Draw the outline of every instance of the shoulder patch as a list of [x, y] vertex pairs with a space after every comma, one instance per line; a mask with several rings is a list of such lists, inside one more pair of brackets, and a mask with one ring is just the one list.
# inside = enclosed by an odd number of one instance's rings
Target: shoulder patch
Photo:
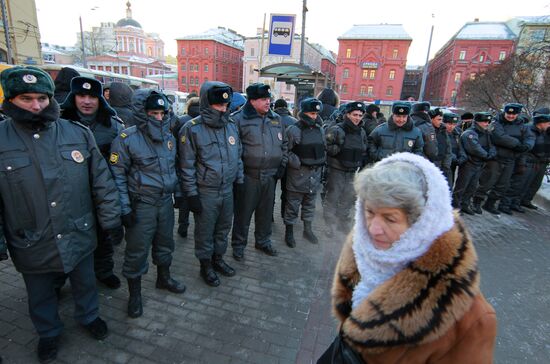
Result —
[[119, 134], [122, 139], [124, 139], [133, 134], [137, 131], [137, 127], [135, 125], [130, 127], [129, 127], [121, 131], [120, 134]]
[[77, 121], [66, 119], [63, 120], [67, 120], [73, 124], [74, 124], [85, 129], [90, 129], [87, 126]]
[[124, 121], [117, 115], [113, 116], [112, 115], [112, 119], [116, 120], [119, 124], [124, 125]]
[[185, 135], [182, 135], [180, 139], [181, 143], [184, 144], [185, 144], [187, 140]]
[[116, 153], [112, 152], [110, 155], [109, 162], [114, 165], [118, 163], [119, 155]]
[[123, 131], [120, 135], [121, 138], [126, 138], [128, 135], [124, 132]]

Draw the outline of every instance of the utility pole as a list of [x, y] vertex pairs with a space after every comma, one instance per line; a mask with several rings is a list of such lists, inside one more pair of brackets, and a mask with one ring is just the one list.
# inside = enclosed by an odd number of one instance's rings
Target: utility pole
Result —
[[[423, 73], [419, 98], [418, 102], [419, 101], [423, 101], [425, 89], [425, 85], [429, 69], [429, 57], [431, 46], [434, 28], [434, 23], [432, 22], [431, 30], [429, 39], [428, 52], [427, 50], [426, 60], [424, 68]], [[432, 14], [432, 19], [434, 18], [434, 14]]]
[[82, 54], [82, 59], [83, 67], [87, 69], [86, 53], [85, 49], [84, 36], [82, 22], [81, 16], [79, 16], [80, 28], [81, 36]]
[[5, 0], [0, 0], [0, 3], [2, 15], [2, 19], [5, 35], [6, 42], [7, 56], [7, 63], [12, 65], [13, 61], [12, 48], [9, 27], [9, 22], [7, 16], [7, 12]]
[[307, 0], [303, 0], [302, 19], [302, 26], [301, 43], [300, 60], [300, 64], [303, 65], [304, 63], [305, 40], [306, 19], [306, 14], [308, 10], [307, 7]]
[[263, 57], [264, 47], [265, 26], [266, 20], [266, 13], [264, 13], [264, 16], [262, 30], [260, 48], [259, 60], [258, 73], [258, 81], [261, 73]]

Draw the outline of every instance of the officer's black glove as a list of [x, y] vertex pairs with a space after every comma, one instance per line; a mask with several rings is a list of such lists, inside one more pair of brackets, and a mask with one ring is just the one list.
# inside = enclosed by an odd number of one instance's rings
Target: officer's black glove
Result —
[[134, 211], [133, 211], [129, 213], [121, 216], [122, 223], [126, 228], [130, 228], [136, 225], [137, 221], [137, 218]]
[[286, 170], [285, 166], [281, 165], [278, 168], [274, 177], [276, 179], [281, 179], [284, 175]]
[[124, 234], [124, 230], [123, 230], [122, 226], [121, 226], [114, 228], [105, 230], [106, 238], [108, 240], [114, 245], [118, 245], [122, 242]]
[[531, 149], [530, 148], [529, 146], [524, 144], [520, 144], [514, 148], [514, 150], [520, 153], [526, 152]]
[[177, 209], [181, 208], [184, 204], [184, 197], [175, 197], [173, 206], [176, 210]]
[[188, 196], [188, 202], [189, 210], [194, 213], [200, 214], [202, 211], [202, 207], [199, 195], [191, 195], [193, 196]]

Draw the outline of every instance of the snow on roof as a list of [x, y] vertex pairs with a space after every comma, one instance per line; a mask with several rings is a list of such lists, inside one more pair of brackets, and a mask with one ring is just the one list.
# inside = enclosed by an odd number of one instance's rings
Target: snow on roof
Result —
[[321, 53], [322, 56], [333, 63], [336, 63], [336, 61], [330, 51], [325, 48], [321, 45], [317, 43], [311, 43], [311, 46]]
[[226, 45], [237, 49], [244, 50], [244, 37], [238, 34], [228, 30], [224, 28], [213, 28], [199, 34], [185, 36], [175, 39], [178, 40], [213, 40]]
[[510, 29], [504, 22], [469, 22], [464, 25], [454, 38], [455, 39], [484, 40], [512, 40], [516, 38], [515, 34]]
[[525, 24], [539, 24], [543, 25], [546, 24], [550, 24], [550, 15], [545, 15], [543, 16], [522, 16], [514, 18]]
[[405, 40], [413, 40], [405, 30], [401, 24], [364, 24], [362, 25], [355, 25], [340, 37], [337, 39], [369, 39], [392, 40], [396, 39]]

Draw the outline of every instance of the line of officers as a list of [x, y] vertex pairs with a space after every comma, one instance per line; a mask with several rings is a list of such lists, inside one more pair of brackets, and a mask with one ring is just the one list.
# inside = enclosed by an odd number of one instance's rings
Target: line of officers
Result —
[[[525, 184], [535, 186], [549, 158], [547, 129], [550, 124], [550, 113], [547, 109], [535, 114], [532, 125], [518, 121], [521, 105], [509, 103], [494, 121], [489, 113], [475, 113], [472, 125], [462, 133], [458, 132], [458, 115], [430, 109], [429, 103], [413, 104], [395, 102], [388, 120], [368, 131], [366, 119], [376, 120], [377, 109], [362, 102], [348, 102], [330, 120], [322, 120], [323, 102], [311, 97], [301, 101], [297, 120], [290, 116], [284, 100], [277, 100], [275, 111], [270, 108], [271, 96], [269, 85], [253, 84], [246, 88], [247, 100], [224, 83], [213, 81], [202, 84], [194, 115], [176, 118], [164, 93], [148, 89], [138, 90], [132, 95], [131, 112], [123, 122], [103, 97], [102, 85], [92, 78], [76, 77], [71, 80], [70, 91], [60, 108], [53, 98], [54, 86], [50, 76], [34, 67], [14, 67], [0, 74], [5, 97], [3, 111], [8, 118], [0, 123], [0, 196], [1, 200], [0, 259], [8, 259], [7, 248], [16, 268], [22, 273], [28, 291], [30, 316], [39, 335], [38, 356], [44, 362], [55, 357], [62, 324], [57, 313], [57, 294], [68, 277], [75, 301], [75, 317], [97, 340], [107, 336], [107, 325], [98, 316], [96, 279], [114, 289], [121, 285], [113, 270], [113, 245], [119, 244], [125, 235], [126, 245], [122, 272], [129, 284], [128, 317], [142, 316], [141, 277], [147, 273], [149, 250], [157, 270], [156, 288], [182, 294], [187, 287], [171, 277], [170, 269], [174, 247], [174, 207], [180, 209], [178, 233], [186, 237], [189, 210], [194, 214], [195, 255], [200, 263], [200, 276], [211, 287], [220, 285], [219, 274], [230, 278], [236, 271], [224, 260], [230, 233], [233, 259], [244, 261], [251, 219], [255, 218], [254, 247], [269, 256], [278, 255], [271, 238], [276, 184], [280, 179], [286, 246], [295, 248], [294, 226], [300, 217], [304, 224], [303, 237], [314, 244], [319, 242], [312, 229], [317, 194], [323, 189], [323, 211], [329, 237], [337, 229], [346, 234], [351, 224], [354, 199], [352, 182], [357, 171], [396, 152], [409, 152], [425, 156], [440, 168], [451, 186], [458, 168], [452, 203], [466, 213], [476, 212], [487, 194], [484, 208], [496, 214], [495, 201], [500, 200], [500, 212], [532, 205]], [[241, 109], [230, 114], [229, 105], [240, 99]], [[527, 169], [520, 173], [520, 162]]]

